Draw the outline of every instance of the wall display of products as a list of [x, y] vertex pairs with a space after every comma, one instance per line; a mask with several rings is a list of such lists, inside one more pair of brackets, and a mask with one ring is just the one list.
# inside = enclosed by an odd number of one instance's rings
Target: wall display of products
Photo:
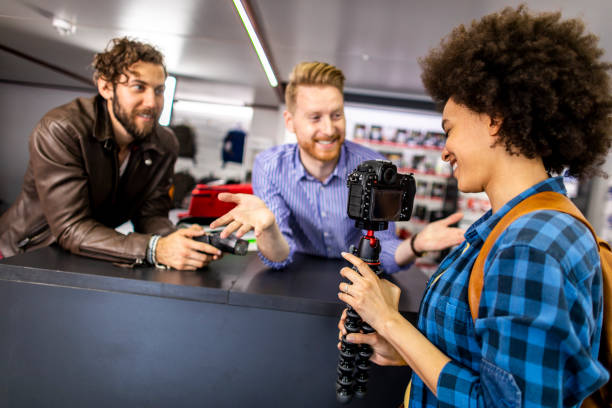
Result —
[[419, 147], [427, 149], [442, 149], [446, 138], [442, 132], [415, 130], [401, 128], [385, 127], [378, 125], [369, 125], [356, 123], [353, 133], [353, 140], [358, 141], [368, 141], [372, 143], [388, 144], [393, 146], [402, 147]]
[[[445, 136], [441, 128], [441, 115], [434, 112], [423, 112], [357, 108], [347, 107], [345, 111], [347, 119], [347, 138], [379, 152], [398, 167], [400, 173], [413, 173], [416, 181], [416, 192], [412, 216], [409, 222], [396, 222], [398, 237], [405, 239], [420, 231], [429, 223], [445, 217], [457, 210], [458, 196], [456, 181], [453, 177], [450, 165], [440, 158], [445, 141]], [[420, 268], [426, 272], [434, 272], [444, 253], [432, 252], [417, 260]], [[352, 122], [352, 118], [357, 118], [358, 122]]]
[[488, 211], [491, 207], [490, 201], [484, 192], [476, 193], [461, 193], [460, 191], [458, 198], [458, 211], [463, 212], [463, 218], [459, 223], [459, 227], [466, 229]]
[[369, 147], [380, 152], [396, 165], [401, 171], [427, 175], [437, 175], [445, 177], [451, 177], [451, 167], [441, 159], [441, 154], [445, 139], [442, 133], [400, 129], [386, 129], [387, 134], [400, 134], [409, 135], [400, 142], [397, 138], [383, 137], [383, 139], [373, 139], [369, 137], [359, 137], [368, 131], [370, 135], [384, 134], [381, 126], [373, 125], [369, 127], [363, 124], [356, 124], [353, 135], [352, 141]]
[[[464, 216], [457, 226], [466, 229], [492, 207], [485, 193], [469, 194], [459, 192], [457, 188], [457, 181], [452, 175], [452, 171], [450, 165], [441, 159], [442, 147], [434, 146], [426, 146], [414, 144], [401, 146], [397, 144], [378, 143], [365, 139], [352, 139], [356, 142], [378, 151], [397, 166], [400, 173], [413, 173], [416, 183], [416, 191], [412, 216], [410, 221], [397, 223], [399, 237], [405, 239], [418, 232], [427, 224], [445, 217], [456, 211], [461, 211]], [[439, 260], [440, 253], [429, 254], [423, 259], [419, 259], [420, 267], [435, 266]]]

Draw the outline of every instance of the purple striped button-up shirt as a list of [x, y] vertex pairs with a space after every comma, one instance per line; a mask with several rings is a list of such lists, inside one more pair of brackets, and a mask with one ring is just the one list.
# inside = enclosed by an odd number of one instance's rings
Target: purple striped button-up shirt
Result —
[[[348, 189], [346, 185], [347, 176], [363, 161], [384, 158], [381, 154], [349, 141], [345, 141], [341, 149], [339, 161], [332, 174], [322, 183], [307, 172], [301, 162], [297, 144], [287, 144], [271, 148], [259, 154], [255, 159], [252, 175], [252, 183], [254, 194], [261, 198], [275, 215], [277, 223], [289, 245], [290, 251], [288, 258], [282, 262], [276, 263], [269, 260], [260, 253], [260, 257], [266, 265], [275, 268], [281, 268], [292, 262], [293, 254], [297, 252], [332, 258], [340, 258], [342, 251], [348, 252], [350, 244], [357, 245], [363, 232], [354, 227], [355, 222], [347, 216]], [[400, 268], [394, 260], [395, 251], [401, 240], [395, 235], [395, 223], [389, 223], [389, 228], [385, 231], [380, 231], [375, 234], [380, 239], [382, 250], [380, 256], [382, 266], [387, 273], [397, 272]]]

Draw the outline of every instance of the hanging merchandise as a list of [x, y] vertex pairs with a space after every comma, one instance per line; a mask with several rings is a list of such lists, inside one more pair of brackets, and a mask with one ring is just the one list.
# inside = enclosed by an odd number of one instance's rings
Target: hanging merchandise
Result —
[[222, 149], [222, 153], [223, 167], [228, 162], [243, 163], [243, 156], [244, 146], [246, 134], [242, 129], [238, 127], [229, 131], [226, 135], [223, 141]]
[[178, 156], [180, 157], [191, 158], [195, 164], [196, 150], [196, 138], [195, 133], [192, 127], [184, 124], [179, 125], [171, 126], [171, 128], [174, 132], [179, 143], [179, 151]]

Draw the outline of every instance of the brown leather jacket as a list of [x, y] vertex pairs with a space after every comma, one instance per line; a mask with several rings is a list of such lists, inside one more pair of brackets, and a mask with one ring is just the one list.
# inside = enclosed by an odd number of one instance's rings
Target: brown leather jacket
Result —
[[[74, 253], [115, 262], [133, 264], [142, 263], [145, 258], [147, 246], [152, 233], [166, 234], [175, 230], [168, 218], [171, 201], [168, 193], [172, 182], [173, 170], [178, 152], [178, 143], [171, 131], [161, 127], [146, 140], [133, 146], [125, 173], [120, 178], [117, 154], [118, 149], [114, 141], [111, 124], [104, 99], [99, 95], [92, 98], [80, 98], [52, 110], [43, 117], [32, 132], [29, 142], [30, 158], [21, 192], [16, 201], [0, 218], [0, 252], [7, 257], [57, 242], [62, 247]], [[136, 232], [125, 236], [113, 229], [131, 219]]]

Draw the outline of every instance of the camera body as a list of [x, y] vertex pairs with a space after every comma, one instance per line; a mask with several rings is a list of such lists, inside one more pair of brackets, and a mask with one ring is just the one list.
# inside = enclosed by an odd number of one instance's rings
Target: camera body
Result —
[[369, 160], [361, 163], [347, 178], [347, 184], [349, 191], [347, 212], [349, 217], [355, 220], [355, 227], [362, 229], [378, 231], [388, 229], [388, 221], [406, 221], [410, 219], [412, 211], [416, 189], [416, 184], [412, 174], [401, 174], [397, 172], [396, 166], [389, 161], [383, 160]]
[[246, 255], [248, 248], [248, 241], [238, 238], [233, 234], [232, 234], [226, 238], [220, 238], [220, 232], [199, 236], [192, 238], [197, 241], [206, 243], [211, 245], [224, 252], [242, 256]]
[[[234, 233], [225, 238], [221, 238], [220, 234], [222, 231], [211, 231], [210, 233], [192, 238], [197, 241], [209, 244], [224, 252], [237, 255], [246, 255], [248, 251], [249, 242], [243, 239], [236, 237]], [[187, 228], [194, 224], [182, 221], [176, 225], [180, 228]]]

